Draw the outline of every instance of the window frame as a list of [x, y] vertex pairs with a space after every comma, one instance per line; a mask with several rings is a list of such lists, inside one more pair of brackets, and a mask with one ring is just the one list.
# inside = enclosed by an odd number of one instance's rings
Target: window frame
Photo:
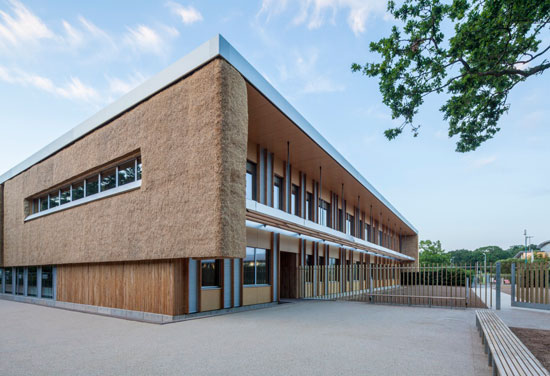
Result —
[[[281, 210], [285, 209], [284, 208], [284, 179], [278, 175], [274, 175], [273, 178], [273, 208]], [[278, 205], [274, 204], [276, 203], [276, 199], [277, 197]], [[277, 195], [277, 191], [278, 189], [278, 193]]]
[[[247, 250], [254, 250], [253, 264], [254, 266], [254, 283], [252, 284], [245, 283], [244, 276], [242, 281], [243, 287], [266, 287], [272, 285], [271, 268], [272, 268], [271, 261], [271, 250], [269, 249], [256, 247], [252, 247], [246, 246]], [[258, 283], [258, 267], [257, 254], [257, 250], [265, 251], [266, 257], [267, 281], [267, 283]], [[243, 267], [245, 262], [250, 262], [245, 259], [241, 262], [243, 262]]]
[[[141, 163], [141, 157], [137, 156], [118, 162], [110, 167], [104, 168], [99, 172], [95, 174], [89, 175], [84, 179], [74, 179], [70, 184], [66, 184], [55, 190], [50, 190], [48, 194], [41, 194], [32, 196], [24, 201], [30, 202], [30, 214], [25, 217], [24, 221], [30, 220], [87, 203], [93, 201], [121, 193], [139, 188], [141, 185], [141, 174], [134, 173], [134, 181], [120, 185], [119, 182], [119, 166], [134, 162], [134, 171], [137, 171]], [[102, 181], [102, 172], [115, 170], [115, 186], [108, 189], [101, 189]], [[97, 191], [88, 195], [87, 188], [89, 179], [97, 180]], [[82, 185], [82, 197], [73, 198], [73, 192]], [[68, 192], [66, 200], [62, 203], [62, 192]], [[52, 200], [58, 203], [54, 206], [51, 205]], [[46, 204], [43, 209], [42, 204]], [[36, 207], [39, 211], [34, 211]]]
[[[207, 259], [205, 260], [201, 260], [200, 266], [201, 268], [201, 289], [205, 290], [212, 289], [221, 289], [223, 284], [222, 275], [222, 269], [223, 265], [221, 260], [215, 259]], [[210, 285], [204, 286], [204, 274], [202, 269], [204, 264], [214, 264], [215, 272], [215, 278], [217, 282], [217, 285]]]

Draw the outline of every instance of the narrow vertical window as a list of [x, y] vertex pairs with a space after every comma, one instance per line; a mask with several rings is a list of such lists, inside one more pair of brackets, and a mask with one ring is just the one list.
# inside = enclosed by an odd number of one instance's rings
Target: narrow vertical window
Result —
[[313, 210], [312, 212], [313, 206], [313, 197], [312, 193], [308, 192], [306, 194], [306, 209], [307, 219], [311, 221], [312, 219], [313, 221]]
[[244, 278], [243, 285], [251, 285], [255, 284], [255, 249], [250, 247], [246, 247], [246, 256], [243, 263], [243, 270]]
[[51, 266], [46, 266], [42, 267], [42, 298], [53, 298], [53, 267]]
[[13, 283], [12, 274], [13, 276], [12, 268], [9, 267], [4, 269], [5, 276], [5, 293], [9, 293], [9, 294], [13, 293]]
[[38, 213], [40, 209], [39, 206], [39, 199], [37, 198], [32, 200], [32, 213]]
[[283, 179], [280, 177], [275, 175], [274, 177], [273, 192], [273, 207], [277, 209], [283, 209]]
[[28, 267], [27, 286], [28, 284], [27, 291], [27, 295], [30, 296], [36, 297], [37, 295], [37, 268], [38, 267], [34, 266], [32, 267]]
[[43, 211], [48, 210], [49, 200], [47, 194], [46, 196], [40, 197], [39, 200], [40, 211]]
[[136, 171], [137, 180], [141, 180], [142, 178], [142, 164], [141, 157], [138, 157], [137, 160], [137, 173]]
[[251, 200], [256, 200], [256, 164], [252, 162], [248, 161], [247, 160], [246, 169], [246, 199]]
[[291, 214], [295, 215], [299, 215], [300, 213], [300, 188], [297, 186], [293, 184], [292, 186], [291, 199]]
[[15, 291], [17, 295], [24, 295], [24, 268], [22, 267], [17, 267], [16, 270], [16, 291]]
[[269, 264], [268, 253], [266, 249], [256, 249], [256, 284], [269, 284]]
[[328, 226], [330, 218], [329, 219], [330, 205], [331, 204], [321, 199], [319, 201], [319, 224], [326, 226]]

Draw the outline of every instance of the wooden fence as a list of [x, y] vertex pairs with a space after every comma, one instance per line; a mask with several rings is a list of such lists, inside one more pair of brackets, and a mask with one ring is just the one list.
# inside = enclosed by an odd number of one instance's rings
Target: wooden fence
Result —
[[487, 286], [492, 280], [489, 275], [474, 265], [450, 266], [425, 265], [421, 266], [411, 265], [386, 265], [364, 264], [362, 265], [308, 266], [298, 268], [298, 297], [304, 299], [337, 299], [359, 301], [374, 303], [459, 307], [472, 307], [485, 308], [489, 297], [482, 299], [481, 281]]
[[512, 265], [512, 287], [511, 291], [512, 299], [512, 306], [550, 310], [550, 263], [518, 263]]

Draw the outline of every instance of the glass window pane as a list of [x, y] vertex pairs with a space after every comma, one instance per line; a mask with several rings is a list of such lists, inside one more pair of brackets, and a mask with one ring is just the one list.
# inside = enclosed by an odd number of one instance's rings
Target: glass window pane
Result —
[[4, 269], [5, 277], [5, 293], [11, 293], [13, 292], [12, 273], [12, 268], [6, 268]]
[[254, 248], [246, 247], [246, 256], [243, 262], [243, 270], [244, 278], [243, 285], [251, 285], [255, 284], [254, 252]]
[[136, 178], [135, 173], [135, 160], [133, 160], [123, 164], [118, 167], [118, 184], [119, 186], [124, 185], [131, 182], [134, 182]]
[[37, 267], [29, 267], [28, 270], [28, 280], [27, 295], [30, 296], [37, 296]]
[[297, 215], [299, 215], [300, 211], [300, 190], [298, 186], [294, 185], [292, 185], [291, 206], [292, 214]]
[[19, 267], [17, 268], [16, 269], [16, 294], [19, 295], [24, 295], [24, 269], [23, 267]]
[[87, 197], [94, 194], [98, 193], [98, 176], [93, 176], [86, 179], [86, 195]]
[[48, 197], [46, 196], [44, 196], [39, 198], [39, 206], [40, 211], [43, 211], [48, 209]]
[[117, 169], [113, 168], [108, 170], [101, 173], [101, 192], [111, 189], [116, 187], [116, 170]]
[[43, 267], [42, 268], [42, 297], [45, 298], [53, 298], [53, 267], [51, 266], [45, 266]]
[[62, 205], [67, 203], [71, 201], [71, 194], [70, 187], [66, 187], [66, 188], [61, 189], [61, 193], [60, 204]]
[[246, 169], [246, 198], [252, 200], [256, 200], [256, 164], [252, 162], [248, 161], [247, 160]]
[[263, 249], [256, 249], [256, 284], [269, 284], [269, 268], [268, 263], [267, 250]]
[[283, 180], [282, 178], [278, 176], [274, 176], [273, 199], [273, 207], [277, 209], [283, 209]]
[[80, 199], [84, 197], [84, 182], [82, 181], [79, 182], [72, 185], [72, 201]]
[[137, 180], [141, 180], [142, 178], [142, 166], [141, 157], [138, 157], [137, 162]]
[[39, 212], [39, 200], [37, 199], [33, 199], [32, 202], [32, 214]]
[[59, 195], [59, 191], [54, 191], [49, 194], [49, 209], [59, 206], [60, 200]]
[[216, 260], [203, 260], [201, 266], [202, 270], [201, 274], [202, 280], [202, 287], [220, 287], [220, 274], [219, 265]]

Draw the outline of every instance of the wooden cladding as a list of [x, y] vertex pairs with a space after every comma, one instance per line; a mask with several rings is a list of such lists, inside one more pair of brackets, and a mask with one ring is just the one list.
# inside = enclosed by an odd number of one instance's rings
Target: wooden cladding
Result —
[[186, 275], [187, 268], [184, 267], [185, 259], [172, 260], [116, 263], [61, 265], [57, 267], [57, 300], [62, 301], [90, 305], [171, 315], [183, 314], [187, 312]]

